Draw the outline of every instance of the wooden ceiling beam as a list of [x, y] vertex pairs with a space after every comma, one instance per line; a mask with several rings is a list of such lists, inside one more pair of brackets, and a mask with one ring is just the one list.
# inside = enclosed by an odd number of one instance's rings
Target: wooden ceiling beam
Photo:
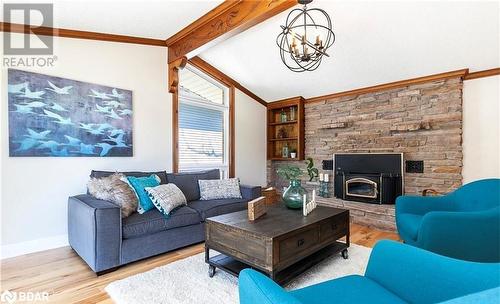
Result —
[[231, 37], [263, 21], [292, 7], [297, 4], [296, 0], [263, 0], [259, 1], [251, 0], [227, 0], [185, 28], [166, 40], [166, 44], [168, 47], [168, 63], [172, 62], [184, 56], [191, 58], [195, 56], [205, 49]]

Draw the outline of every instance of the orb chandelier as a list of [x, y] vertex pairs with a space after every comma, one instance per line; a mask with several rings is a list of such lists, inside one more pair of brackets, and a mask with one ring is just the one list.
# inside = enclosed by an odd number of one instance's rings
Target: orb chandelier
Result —
[[288, 14], [285, 25], [280, 26], [282, 30], [277, 37], [276, 41], [280, 49], [280, 54], [282, 62], [291, 70], [295, 72], [313, 71], [318, 68], [324, 56], [329, 57], [327, 50], [332, 46], [335, 41], [335, 35], [332, 29], [332, 23], [330, 17], [324, 10], [316, 8], [307, 8], [307, 4], [311, 3], [313, 0], [298, 0], [299, 5], [300, 3], [304, 7], [294, 9]]

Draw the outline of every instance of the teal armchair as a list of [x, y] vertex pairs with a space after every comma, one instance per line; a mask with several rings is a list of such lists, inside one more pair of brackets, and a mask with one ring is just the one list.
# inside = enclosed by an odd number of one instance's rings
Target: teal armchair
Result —
[[500, 263], [478, 263], [459, 260], [443, 256], [411, 246], [391, 241], [379, 241], [373, 250], [364, 276], [353, 275], [332, 280], [300, 289], [288, 292], [264, 275], [254, 270], [246, 269], [240, 273], [239, 284], [240, 304], [326, 304], [379, 303], [383, 304], [400, 303], [436, 303], [445, 302], [450, 304], [469, 303], [497, 303], [500, 296]]
[[396, 199], [396, 223], [400, 237], [405, 243], [454, 258], [479, 262], [500, 262], [500, 179], [485, 179], [466, 184], [448, 195], [431, 197], [413, 196], [401, 196]]

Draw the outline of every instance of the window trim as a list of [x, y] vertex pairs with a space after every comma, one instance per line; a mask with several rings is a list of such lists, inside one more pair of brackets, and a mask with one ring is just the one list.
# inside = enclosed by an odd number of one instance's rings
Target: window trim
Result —
[[[230, 78], [225, 75], [220, 75], [216, 69], [205, 62], [196, 62], [189, 60], [189, 65], [212, 79], [206, 79], [210, 82], [216, 81], [228, 88], [227, 106], [229, 109], [228, 125], [229, 129], [227, 133], [228, 135], [228, 176], [231, 178], [235, 176], [235, 97], [235, 87], [232, 83]], [[172, 170], [175, 174], [179, 172], [179, 111], [180, 95], [179, 97], [180, 84], [179, 87], [172, 95], [172, 133], [173, 131], [172, 140]], [[222, 106], [214, 103], [213, 106]]]

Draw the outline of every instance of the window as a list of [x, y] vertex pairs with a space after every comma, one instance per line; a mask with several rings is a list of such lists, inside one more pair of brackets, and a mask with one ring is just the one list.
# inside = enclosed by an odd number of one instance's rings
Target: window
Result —
[[228, 88], [195, 68], [188, 65], [179, 72], [179, 105], [178, 109], [179, 142], [178, 146], [179, 152], [179, 171], [190, 171], [217, 168], [221, 170], [222, 176], [227, 177], [229, 165], [229, 138], [228, 134], [229, 116]]

